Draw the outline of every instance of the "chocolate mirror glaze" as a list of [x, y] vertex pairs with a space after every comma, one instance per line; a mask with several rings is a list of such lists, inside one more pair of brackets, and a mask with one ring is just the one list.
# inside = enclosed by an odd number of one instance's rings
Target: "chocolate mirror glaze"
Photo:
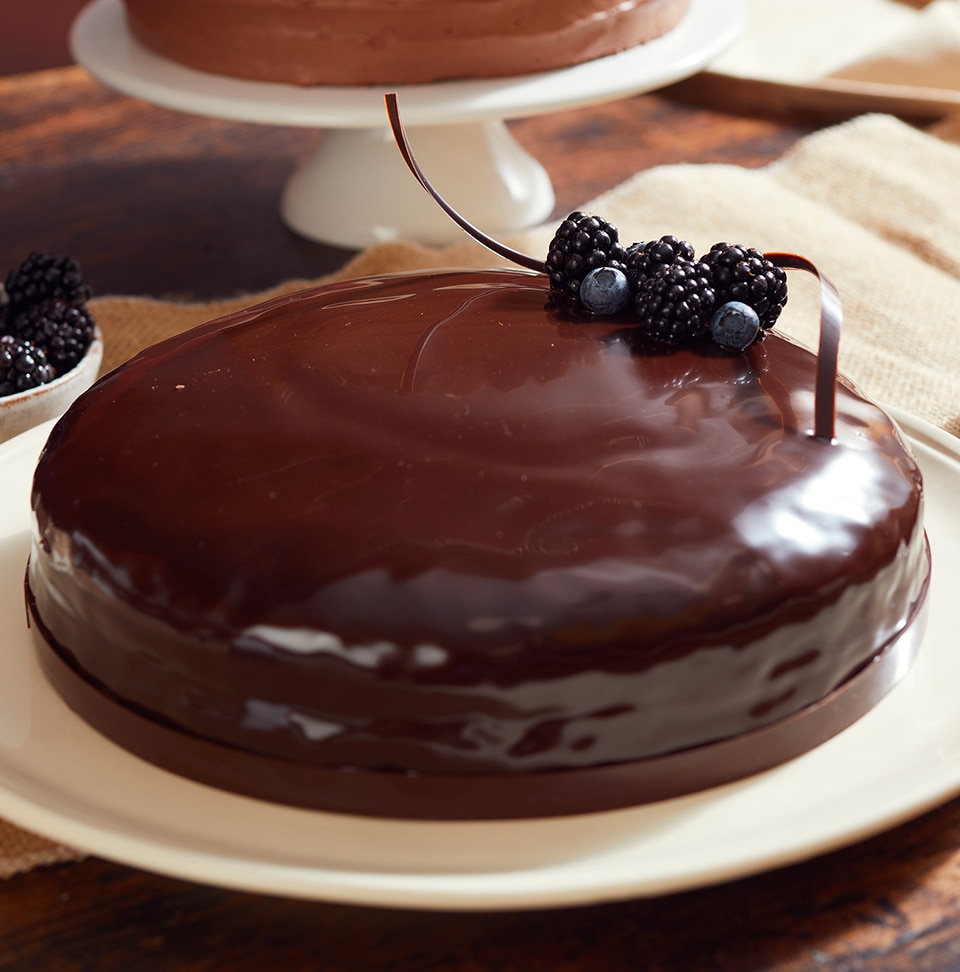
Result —
[[708, 343], [680, 350], [644, 347], [622, 322], [583, 323], [550, 306], [543, 276], [508, 270], [403, 274], [342, 283], [269, 302], [158, 345], [98, 382], [55, 427], [38, 465], [33, 490], [37, 528], [28, 581], [42, 633], [75, 673], [144, 720], [243, 752], [318, 767], [354, 767], [425, 774], [520, 774], [627, 763], [752, 732], [819, 702], [904, 633], [922, 600], [928, 574], [920, 471], [890, 419], [847, 384], [837, 386], [835, 438], [814, 438], [815, 358], [774, 332], [742, 354], [726, 354]]
[[39, 659], [48, 679], [68, 704], [99, 731], [143, 759], [187, 778], [248, 796], [305, 808], [391, 818], [446, 820], [489, 820], [595, 813], [673, 798], [735, 781], [771, 769], [826, 742], [869, 711], [909, 670], [920, 644], [924, 617], [922, 602], [907, 627], [866, 666], [823, 699], [787, 717], [748, 733], [646, 759], [581, 768], [521, 773], [479, 774], [453, 773], [429, 774], [336, 767], [278, 759], [193, 736], [146, 717], [90, 683], [47, 639], [28, 596]]

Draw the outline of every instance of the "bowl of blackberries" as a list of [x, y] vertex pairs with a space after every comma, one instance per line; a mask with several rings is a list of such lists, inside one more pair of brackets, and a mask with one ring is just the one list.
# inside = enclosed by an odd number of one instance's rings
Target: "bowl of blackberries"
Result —
[[0, 441], [4, 441], [32, 427], [62, 414], [78, 395], [92, 385], [99, 372], [103, 351], [102, 340], [87, 303], [92, 294], [75, 259], [53, 254], [34, 252], [8, 274], [0, 287]]

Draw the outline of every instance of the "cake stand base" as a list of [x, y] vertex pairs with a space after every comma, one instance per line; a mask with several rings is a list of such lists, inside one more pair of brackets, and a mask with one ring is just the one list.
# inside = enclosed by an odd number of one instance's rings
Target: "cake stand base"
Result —
[[[462, 232], [410, 176], [388, 127], [379, 129], [328, 129], [318, 150], [288, 179], [281, 200], [281, 217], [292, 230], [312, 240], [360, 250], [372, 243], [404, 238], [428, 244], [443, 244], [462, 237]], [[496, 232], [510, 232], [545, 221], [552, 212], [555, 200], [552, 184], [544, 168], [515, 141], [503, 121], [495, 119], [471, 124], [426, 126], [410, 130], [409, 138], [417, 159], [435, 187], [468, 220]]]

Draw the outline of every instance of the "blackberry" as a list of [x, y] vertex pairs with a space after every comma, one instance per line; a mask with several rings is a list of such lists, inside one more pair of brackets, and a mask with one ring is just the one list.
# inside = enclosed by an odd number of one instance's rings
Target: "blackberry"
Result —
[[713, 287], [710, 268], [701, 262], [679, 259], [673, 263], [659, 266], [640, 284], [635, 300], [635, 306], [642, 332], [659, 340], [674, 344], [684, 343], [705, 333], [716, 304], [716, 295]]
[[53, 381], [54, 371], [47, 361], [45, 352], [32, 343], [10, 335], [2, 335], [0, 339], [0, 396], [8, 396]]
[[787, 281], [785, 271], [765, 258], [758, 249], [727, 243], [717, 243], [701, 259], [712, 268], [718, 304], [735, 301], [749, 305], [758, 313], [761, 329], [769, 329], [774, 325], [787, 301]]
[[626, 252], [620, 242], [617, 228], [612, 224], [596, 216], [577, 211], [571, 213], [558, 227], [548, 249], [546, 268], [549, 275], [551, 290], [572, 297], [578, 297], [580, 284], [587, 273], [600, 267], [608, 266], [623, 271]]
[[659, 266], [672, 264], [678, 260], [695, 261], [694, 250], [690, 243], [678, 240], [675, 236], [666, 235], [657, 240], [633, 244], [628, 248], [625, 262], [627, 278], [635, 294], [641, 283], [653, 273]]
[[73, 369], [84, 356], [93, 339], [95, 327], [94, 319], [84, 304], [75, 305], [56, 298], [50, 298], [31, 306], [12, 319], [8, 320], [6, 328], [12, 335], [45, 350], [48, 362], [59, 376]]
[[71, 304], [84, 303], [91, 295], [90, 288], [84, 283], [79, 263], [72, 258], [37, 252], [32, 252], [18, 268], [7, 275], [5, 286], [8, 301], [6, 317], [9, 321], [30, 307], [49, 299], [55, 298]]

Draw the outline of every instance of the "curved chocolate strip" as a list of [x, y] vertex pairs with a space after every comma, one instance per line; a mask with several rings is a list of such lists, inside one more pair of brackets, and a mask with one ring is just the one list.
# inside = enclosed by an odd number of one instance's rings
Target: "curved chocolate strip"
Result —
[[820, 332], [815, 389], [815, 437], [827, 441], [833, 440], [835, 427], [835, 406], [839, 343], [843, 317], [841, 301], [837, 289], [829, 279], [823, 275], [811, 261], [794, 253], [768, 252], [763, 256], [776, 265], [784, 268], [805, 270], [818, 278], [821, 289]]
[[442, 197], [426, 178], [414, 157], [401, 122], [396, 93], [387, 93], [384, 97], [387, 113], [396, 142], [405, 162], [418, 181], [451, 219], [477, 241], [498, 255], [523, 267], [537, 272], [546, 273], [545, 263], [513, 249], [488, 236], [464, 218], [448, 203]]
[[50, 683], [79, 716], [122, 748], [168, 771], [222, 789], [271, 802], [338, 813], [401, 819], [469, 820], [517, 819], [601, 812], [682, 796], [757, 774], [810, 751], [851, 725], [879, 702], [908, 671], [922, 640], [926, 585], [914, 605], [907, 626], [864, 667], [821, 701], [763, 728], [712, 743], [643, 760], [580, 769], [511, 774], [425, 774], [326, 767], [276, 759], [207, 741], [146, 717], [112, 697], [82, 676], [48, 635], [36, 613], [31, 591], [26, 591], [32, 631], [41, 665]]

